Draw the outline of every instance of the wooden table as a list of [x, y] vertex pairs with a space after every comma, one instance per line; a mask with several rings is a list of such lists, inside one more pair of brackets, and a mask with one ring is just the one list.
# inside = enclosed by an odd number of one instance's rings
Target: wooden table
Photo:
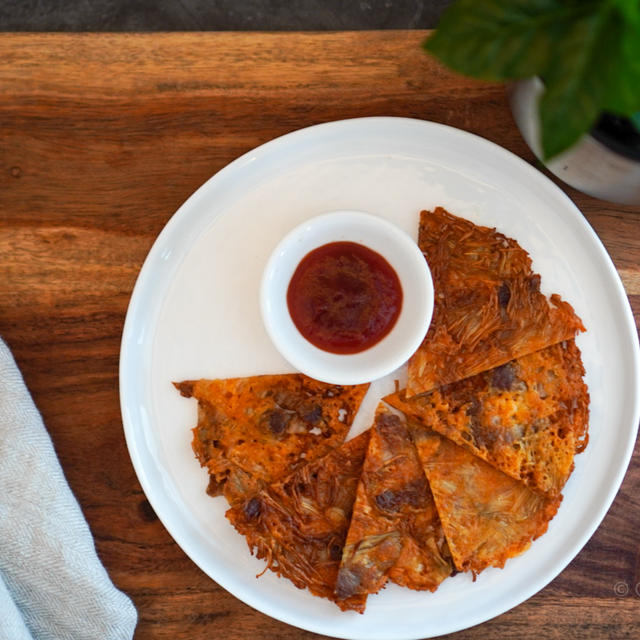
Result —
[[[535, 163], [514, 124], [501, 86], [479, 83], [448, 73], [420, 51], [421, 31], [312, 34], [222, 33], [124, 35], [0, 34], [0, 332], [12, 349], [51, 434], [65, 472], [89, 522], [100, 555], [115, 583], [132, 597], [140, 613], [136, 639], [215, 638], [319, 638], [271, 619], [238, 601], [200, 571], [171, 539], [142, 493], [125, 448], [118, 398], [118, 358], [123, 321], [136, 275], [157, 234], [180, 204], [206, 179], [242, 153], [274, 137], [314, 123], [367, 115], [398, 115], [433, 120], [479, 134]], [[519, 607], [478, 627], [456, 634], [455, 638], [635, 638], [640, 636], [640, 454], [637, 449], [622, 488], [600, 528], [571, 565], [544, 590]], [[604, 203], [564, 187], [608, 248], [625, 286], [638, 323], [640, 316], [640, 208]]]

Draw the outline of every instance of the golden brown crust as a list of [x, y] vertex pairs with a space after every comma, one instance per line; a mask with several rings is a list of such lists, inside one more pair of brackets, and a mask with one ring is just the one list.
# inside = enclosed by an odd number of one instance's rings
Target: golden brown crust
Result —
[[409, 362], [408, 389], [385, 399], [409, 417], [408, 423], [383, 405], [379, 405], [372, 429], [341, 446], [368, 386], [342, 387], [324, 384], [299, 375], [191, 381], [175, 384], [183, 395], [198, 399], [198, 423], [194, 431], [193, 450], [210, 473], [209, 494], [224, 494], [231, 505], [226, 516], [266, 567], [315, 595], [333, 600], [342, 609], [363, 612], [368, 594], [377, 592], [389, 580], [413, 589], [434, 590], [454, 570], [479, 572], [490, 566], [503, 567], [507, 559], [521, 553], [546, 530], [561, 501], [560, 492], [573, 467], [573, 455], [587, 446], [588, 394], [582, 379], [584, 370], [573, 336], [584, 327], [570, 305], [554, 294], [548, 299], [539, 291], [540, 277], [531, 270], [531, 259], [515, 240], [437, 209], [421, 213], [419, 243], [432, 269], [436, 296], [433, 322], [423, 343]]
[[186, 381], [175, 385], [183, 396], [198, 399], [198, 424], [193, 430], [193, 449], [202, 466], [208, 469], [211, 479], [208, 491], [211, 495], [224, 494], [231, 505], [305, 464], [322, 456], [344, 441], [354, 417], [369, 385], [343, 386], [326, 384], [299, 374], [286, 374], [227, 379]]
[[402, 391], [384, 398], [389, 404], [448, 438], [512, 477], [539, 491], [559, 494], [573, 469], [573, 455], [584, 448], [587, 438], [589, 394], [583, 380], [584, 371], [578, 347], [572, 339], [519, 358], [499, 367], [408, 399]]
[[419, 424], [409, 421], [409, 427], [430, 485], [455, 566], [460, 571], [471, 571], [477, 574], [490, 566], [502, 568], [508, 559], [525, 551], [532, 541], [545, 532], [561, 501], [561, 496], [549, 497], [528, 488], [447, 439]]
[[[369, 441], [370, 431], [366, 431], [323, 457], [302, 467], [284, 479], [265, 488], [256, 495], [230, 508], [225, 514], [235, 528], [246, 537], [250, 550], [259, 558], [265, 558], [269, 569], [289, 579], [299, 588], [307, 588], [315, 595], [336, 601], [334, 589], [364, 459]], [[337, 602], [342, 609], [364, 610], [365, 599], [358, 596]]]
[[427, 481], [404, 421], [381, 404], [377, 410], [349, 529], [336, 584], [336, 595], [340, 601], [357, 596], [366, 599], [367, 595], [379, 591], [388, 579], [410, 588], [434, 590], [452, 571], [451, 559]]
[[434, 280], [435, 300], [433, 319], [424, 342], [410, 360], [407, 393], [409, 397], [470, 376], [561, 341], [571, 339], [584, 327], [570, 305], [555, 294], [548, 299], [539, 291], [540, 277], [532, 271], [529, 255], [516, 241], [490, 229], [452, 215], [439, 206], [434, 212], [423, 211], [420, 218], [419, 245], [426, 257]]

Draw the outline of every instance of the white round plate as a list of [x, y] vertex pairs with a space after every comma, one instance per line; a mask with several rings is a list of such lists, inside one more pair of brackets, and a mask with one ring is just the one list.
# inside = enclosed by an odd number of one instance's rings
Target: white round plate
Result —
[[[273, 617], [307, 630], [341, 638], [393, 640], [432, 637], [481, 623], [523, 602], [551, 581], [574, 557], [599, 525], [621, 484], [635, 441], [640, 410], [638, 341], [633, 319], [621, 282], [602, 244], [574, 205], [558, 187], [518, 157], [485, 140], [465, 132], [429, 122], [398, 118], [366, 118], [323, 124], [286, 135], [249, 152], [219, 172], [190, 197], [166, 225], [149, 254], [134, 289], [123, 334], [120, 369], [121, 406], [126, 437], [133, 464], [150, 503], [174, 539], [203, 571], [242, 601]], [[288, 231], [312, 216], [331, 210], [364, 210], [387, 218], [416, 238], [419, 212], [440, 205], [479, 224], [491, 226], [516, 239], [530, 253], [546, 293], [557, 292], [574, 306], [588, 330], [577, 339], [583, 354], [591, 400], [590, 442], [585, 452], [578, 456], [558, 513], [545, 533], [526, 553], [509, 561], [504, 569], [485, 570], [474, 583], [466, 573], [445, 581], [435, 594], [390, 586], [369, 599], [365, 614], [346, 613], [269, 572], [256, 579], [265, 564], [250, 555], [245, 541], [224, 518], [225, 501], [206, 496], [207, 473], [199, 467], [190, 448], [191, 428], [196, 424], [196, 402], [181, 398], [170, 382], [186, 379], [241, 376], [292, 371], [267, 337], [259, 316], [259, 286], [264, 265], [276, 244]], [[365, 429], [380, 396], [392, 389], [391, 377], [373, 385], [351, 432]]]

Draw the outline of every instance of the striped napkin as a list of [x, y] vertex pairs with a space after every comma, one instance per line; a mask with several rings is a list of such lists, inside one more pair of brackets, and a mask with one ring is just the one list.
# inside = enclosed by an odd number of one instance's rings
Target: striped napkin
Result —
[[9, 349], [0, 338], [0, 638], [10, 640], [123, 640], [132, 638], [138, 615], [130, 599], [115, 588], [96, 554], [92, 536], [78, 504], [65, 479], [42, 419], [31, 398]]

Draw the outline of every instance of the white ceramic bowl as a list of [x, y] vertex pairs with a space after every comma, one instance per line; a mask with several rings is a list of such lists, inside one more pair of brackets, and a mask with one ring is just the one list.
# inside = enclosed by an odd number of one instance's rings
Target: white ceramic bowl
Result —
[[[387, 220], [371, 214], [357, 211], [336, 211], [312, 218], [295, 228], [282, 239], [269, 258], [263, 275], [260, 294], [261, 310], [266, 329], [275, 346], [285, 359], [299, 371], [321, 381], [337, 384], [356, 384], [373, 381], [390, 373], [406, 362], [418, 347], [426, 334], [432, 316], [434, 296], [430, 271], [423, 254], [410, 236]], [[382, 340], [366, 350], [353, 354], [335, 354], [317, 348], [302, 336], [292, 321], [287, 304], [287, 289], [292, 276], [301, 260], [311, 251], [320, 246], [341, 240], [359, 243], [382, 255], [397, 273], [403, 292], [402, 310], [394, 326]]]

